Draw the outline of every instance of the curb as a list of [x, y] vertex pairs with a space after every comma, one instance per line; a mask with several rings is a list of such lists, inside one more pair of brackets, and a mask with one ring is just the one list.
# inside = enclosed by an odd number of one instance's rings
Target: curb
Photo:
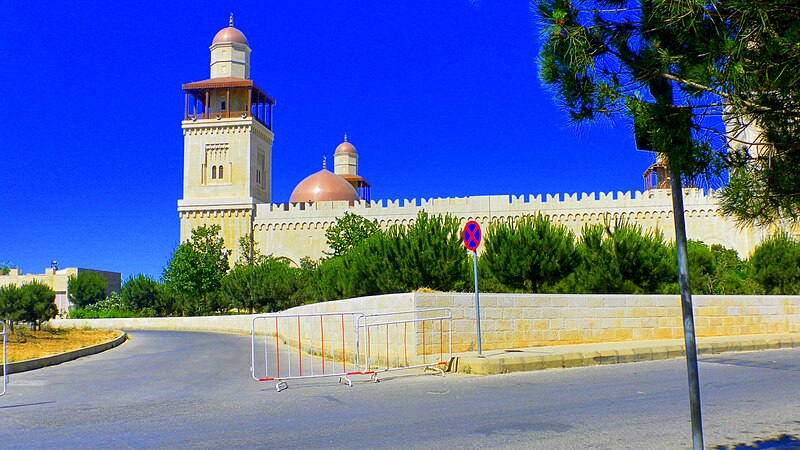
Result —
[[[665, 344], [646, 347], [625, 347], [622, 342], [619, 348], [607, 350], [592, 350], [545, 354], [526, 354], [513, 352], [481, 358], [457, 356], [452, 358], [449, 365], [450, 372], [478, 375], [489, 375], [560, 368], [567, 368], [671, 359], [685, 356], [683, 344]], [[800, 348], [800, 335], [793, 336], [777, 336], [769, 338], [715, 340], [697, 343], [698, 355], [709, 355], [721, 353], [793, 348]]]
[[[97, 354], [118, 346], [127, 341], [127, 333], [121, 331], [121, 335], [111, 341], [55, 355], [39, 358], [21, 361], [7, 363], [6, 366], [9, 374], [19, 373], [59, 364], [77, 359], [86, 356]], [[4, 373], [0, 364], [0, 376]]]

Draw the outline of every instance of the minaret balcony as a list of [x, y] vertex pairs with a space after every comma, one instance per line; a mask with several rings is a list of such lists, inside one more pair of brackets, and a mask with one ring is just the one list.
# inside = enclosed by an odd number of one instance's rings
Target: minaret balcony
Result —
[[212, 120], [253, 118], [271, 130], [274, 99], [261, 89], [251, 80], [230, 77], [226, 78], [216, 78], [182, 85], [185, 95], [185, 103], [184, 120]]

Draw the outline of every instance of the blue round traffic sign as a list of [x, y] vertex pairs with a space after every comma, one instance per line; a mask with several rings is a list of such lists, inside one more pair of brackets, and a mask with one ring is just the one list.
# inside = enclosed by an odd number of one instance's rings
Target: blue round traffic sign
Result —
[[462, 237], [464, 244], [467, 249], [471, 251], [475, 251], [481, 243], [481, 239], [482, 235], [480, 226], [475, 220], [467, 222], [462, 232]]

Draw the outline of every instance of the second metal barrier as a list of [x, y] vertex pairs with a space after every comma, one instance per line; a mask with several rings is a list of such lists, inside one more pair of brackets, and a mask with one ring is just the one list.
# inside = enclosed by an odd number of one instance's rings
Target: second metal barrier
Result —
[[452, 317], [449, 309], [443, 308], [428, 309], [363, 315], [357, 321], [358, 331], [364, 344], [364, 371], [373, 372], [372, 377], [377, 382], [378, 372], [383, 372], [421, 367], [438, 371], [443, 375], [445, 367], [452, 358]]
[[[363, 313], [353, 312], [342, 313], [270, 314], [255, 316], [251, 323], [251, 371], [253, 378], [259, 381], [276, 381], [276, 390], [280, 391], [288, 387], [287, 380], [335, 377], [352, 387], [352, 382], [349, 377], [355, 375], [371, 375], [372, 373], [361, 369], [357, 324]], [[263, 334], [263, 347], [258, 341]]]

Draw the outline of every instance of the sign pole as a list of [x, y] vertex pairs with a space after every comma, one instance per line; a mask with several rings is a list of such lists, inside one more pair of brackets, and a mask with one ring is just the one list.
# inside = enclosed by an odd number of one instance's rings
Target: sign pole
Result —
[[480, 226], [475, 220], [468, 221], [462, 231], [462, 238], [466, 248], [473, 253], [474, 271], [475, 302], [477, 329], [477, 338], [478, 356], [482, 358], [481, 328], [478, 277], [477, 248], [480, 244], [482, 238], [482, 234]]
[[473, 249], [474, 273], [475, 301], [476, 309], [477, 333], [477, 338], [478, 354], [480, 358], [482, 355], [481, 330], [480, 307], [479, 299], [478, 276], [477, 251]]

